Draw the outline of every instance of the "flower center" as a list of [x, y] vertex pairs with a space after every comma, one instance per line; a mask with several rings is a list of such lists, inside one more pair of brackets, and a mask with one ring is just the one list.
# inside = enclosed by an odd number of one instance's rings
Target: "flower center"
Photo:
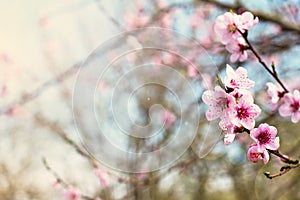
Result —
[[257, 138], [260, 143], [265, 144], [270, 142], [270, 135], [268, 131], [264, 131], [260, 133], [258, 137], [259, 138]]
[[232, 79], [231, 78], [230, 83], [232, 86], [238, 86], [238, 82], [237, 84], [236, 80]]
[[249, 117], [249, 113], [247, 109], [243, 107], [241, 107], [237, 109], [237, 116], [240, 120], [241, 119]]
[[298, 111], [300, 106], [299, 101], [295, 101], [289, 106], [292, 108], [292, 112], [297, 112]]
[[237, 30], [236, 26], [233, 24], [229, 24], [227, 27], [229, 33], [235, 33]]

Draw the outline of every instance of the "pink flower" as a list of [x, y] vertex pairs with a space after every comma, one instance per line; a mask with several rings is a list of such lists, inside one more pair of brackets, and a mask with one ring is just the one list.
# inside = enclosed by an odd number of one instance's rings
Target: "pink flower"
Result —
[[269, 154], [267, 150], [265, 150], [262, 152], [259, 151], [258, 148], [257, 144], [251, 144], [248, 150], [247, 155], [249, 160], [255, 163], [256, 162], [257, 162], [262, 159], [263, 159], [265, 165], [266, 164], [267, 164], [269, 160]]
[[259, 127], [254, 129], [250, 131], [250, 137], [257, 143], [257, 147], [258, 151], [262, 153], [263, 152], [267, 149], [273, 150], [277, 150], [279, 147], [280, 146], [279, 141], [279, 137], [276, 137], [277, 133], [277, 129], [273, 126], [269, 126], [268, 124], [264, 123], [262, 124], [260, 124]]
[[245, 12], [238, 16], [241, 16], [235, 19], [235, 23], [237, 24], [239, 30], [241, 30], [241, 32], [244, 32], [255, 26], [259, 21], [257, 17], [254, 17], [252, 13], [248, 12]]
[[297, 123], [300, 119], [300, 93], [298, 90], [294, 90], [293, 95], [292, 93], [288, 93], [284, 95], [283, 100], [284, 101], [283, 105], [279, 108], [279, 112], [281, 116], [285, 117], [287, 116], [291, 116], [291, 120], [293, 123]]
[[283, 96], [284, 92], [283, 94], [283, 89], [280, 87], [270, 82], [266, 83], [266, 84], [268, 88], [267, 91], [268, 96], [269, 95], [272, 106], [272, 110], [275, 110], [277, 108], [279, 101]]
[[239, 30], [243, 33], [248, 30], [254, 26], [258, 23], [258, 17], [254, 18], [253, 14], [249, 12], [244, 12], [242, 15], [238, 15], [234, 13], [230, 12], [226, 12], [226, 13], [218, 17], [217, 17], [214, 28], [215, 32], [221, 37], [221, 42], [225, 45], [241, 36], [238, 30]]
[[233, 38], [235, 39], [239, 37], [239, 33], [237, 29], [237, 27], [235, 23], [235, 18], [239, 17], [238, 16], [237, 14], [229, 12], [226, 12], [226, 13], [217, 17], [214, 27], [215, 32], [221, 37], [221, 42], [224, 44], [226, 44], [230, 42]]
[[103, 188], [105, 188], [109, 186], [109, 178], [107, 172], [102, 169], [98, 167], [94, 172], [97, 177], [98, 177], [99, 181], [99, 182]]
[[241, 62], [245, 61], [248, 57], [247, 50], [248, 46], [245, 41], [242, 37], [237, 38], [239, 39], [234, 40], [226, 45], [226, 49], [232, 54], [230, 57], [230, 61], [232, 62], [236, 62], [238, 59]]
[[81, 196], [79, 192], [75, 189], [71, 187], [70, 187], [64, 191], [64, 196], [65, 200], [79, 200]]
[[233, 125], [234, 124], [237, 126], [242, 126], [250, 130], [254, 128], [255, 124], [255, 118], [261, 113], [261, 109], [255, 104], [254, 103], [253, 97], [250, 95], [243, 95], [239, 100], [232, 110], [233, 111], [230, 115]]
[[233, 69], [230, 65], [227, 64], [226, 69], [226, 75], [224, 79], [224, 83], [227, 88], [229, 88], [248, 89], [254, 87], [255, 83], [255, 82], [247, 78], [247, 71], [245, 68], [241, 67], [239, 67], [235, 72]]
[[176, 116], [171, 111], [165, 110], [164, 110], [161, 115], [161, 121], [165, 124], [167, 128], [169, 128], [174, 124], [176, 120]]
[[211, 121], [220, 117], [223, 117], [227, 115], [226, 113], [231, 106], [235, 101], [234, 97], [226, 93], [221, 87], [217, 86], [216, 86], [214, 90], [208, 90], [203, 93], [202, 98], [203, 102], [209, 106], [211, 107], [206, 113], [206, 118], [210, 121]]

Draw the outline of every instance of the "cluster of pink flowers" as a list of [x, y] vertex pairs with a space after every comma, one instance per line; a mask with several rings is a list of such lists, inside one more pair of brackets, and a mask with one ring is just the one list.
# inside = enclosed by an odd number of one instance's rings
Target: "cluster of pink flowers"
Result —
[[215, 31], [220, 37], [221, 42], [225, 45], [227, 50], [232, 54], [230, 58], [230, 62], [235, 62], [238, 60], [242, 62], [246, 60], [248, 56], [247, 53], [248, 46], [245, 40], [241, 35], [247, 32], [251, 28], [255, 26], [259, 22], [258, 18], [253, 16], [253, 14], [249, 12], [245, 12], [240, 15], [236, 14], [232, 12], [226, 12], [226, 13], [218, 17], [216, 20], [214, 28]]
[[210, 121], [220, 118], [219, 126], [225, 134], [224, 139], [224, 143], [227, 145], [231, 144], [235, 138], [236, 134], [246, 131], [250, 132], [250, 136], [256, 143], [251, 145], [248, 152], [248, 157], [250, 161], [256, 162], [263, 159], [266, 164], [269, 159], [269, 155], [268, 150], [277, 150], [279, 147], [279, 138], [275, 137], [277, 134], [277, 129], [274, 127], [267, 124], [260, 124], [258, 128], [255, 128], [255, 119], [260, 115], [261, 111], [260, 107], [254, 103], [254, 99], [252, 94], [248, 89], [254, 87], [255, 82], [247, 78], [247, 70], [240, 66], [236, 71], [229, 65], [226, 66], [226, 75], [222, 84], [222, 86], [216, 86], [214, 90], [206, 90], [202, 96], [203, 102], [211, 107], [206, 113], [206, 118]]
[[234, 139], [236, 134], [245, 128], [249, 130], [253, 129], [255, 125], [255, 118], [261, 113], [261, 109], [255, 104], [253, 97], [251, 93], [248, 89], [254, 87], [254, 81], [248, 79], [247, 75], [247, 71], [244, 67], [239, 67], [235, 72], [230, 65], [227, 65], [226, 70], [226, 75], [224, 79], [224, 88], [219, 87], [221, 86], [216, 86], [214, 90], [208, 90], [204, 92], [202, 98], [204, 103], [212, 107], [206, 112], [206, 116], [209, 121], [220, 118], [219, 127], [224, 131], [225, 135], [224, 141], [226, 145], [231, 144]]
[[276, 137], [277, 133], [277, 129], [273, 126], [269, 126], [268, 124], [264, 123], [260, 124], [258, 128], [254, 128], [250, 133], [250, 137], [257, 143], [251, 145], [248, 151], [248, 157], [250, 161], [255, 162], [259, 161], [259, 160], [263, 159], [265, 165], [269, 160], [269, 156], [268, 149], [271, 150], [276, 150], [280, 147], [279, 141], [279, 137]]
[[269, 95], [272, 108], [273, 112], [280, 104], [279, 113], [282, 117], [291, 116], [291, 120], [293, 123], [297, 123], [300, 119], [300, 94], [299, 90], [295, 89], [292, 93], [287, 93], [280, 87], [272, 83], [268, 82], [267, 85], [268, 88], [267, 93]]

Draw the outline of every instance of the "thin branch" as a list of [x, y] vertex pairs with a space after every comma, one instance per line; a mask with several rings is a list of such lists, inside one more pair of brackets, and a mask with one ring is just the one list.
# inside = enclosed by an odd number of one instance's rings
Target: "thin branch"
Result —
[[283, 175], [290, 171], [292, 169], [296, 168], [300, 166], [299, 162], [297, 165], [289, 165], [281, 167], [280, 172], [275, 174], [271, 174], [271, 173], [267, 171], [268, 172], [264, 172], [264, 174], [267, 178], [271, 179], [282, 176]]
[[272, 64], [272, 67], [273, 71], [270, 69], [258, 53], [254, 48], [248, 39], [247, 35], [247, 31], [244, 33], [242, 33], [238, 28], [238, 32], [241, 34], [248, 46], [248, 49], [252, 51], [252, 52], [258, 60], [258, 61], [264, 68], [278, 83], [283, 89], [285, 94], [289, 92], [282, 82], [279, 78], [276, 71], [275, 72], [275, 68]]

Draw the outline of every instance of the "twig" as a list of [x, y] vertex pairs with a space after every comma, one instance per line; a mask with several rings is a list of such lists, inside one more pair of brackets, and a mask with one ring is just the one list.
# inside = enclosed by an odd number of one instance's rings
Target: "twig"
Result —
[[264, 174], [267, 178], [272, 179], [283, 175], [290, 171], [291, 169], [296, 168], [300, 166], [299, 162], [297, 165], [289, 165], [281, 167], [280, 172], [275, 174], [272, 174], [269, 172], [268, 171], [264, 172]]
[[[45, 167], [47, 170], [48, 171], [55, 177], [56, 181], [60, 184], [65, 188], [69, 187], [70, 185], [65, 182], [54, 170], [50, 167], [45, 157], [42, 157], [42, 162]], [[87, 200], [94, 200], [97, 198], [91, 197], [89, 196], [81, 193], [81, 197]]]
[[279, 78], [275, 69], [275, 67], [273, 64], [272, 67], [273, 71], [271, 70], [270, 69], [267, 65], [263, 60], [256, 50], [254, 48], [248, 39], [247, 35], [247, 31], [244, 33], [243, 33], [238, 29], [237, 29], [240, 34], [241, 34], [248, 46], [248, 49], [252, 51], [252, 52], [258, 60], [258, 61], [265, 69], [278, 83], [283, 89], [285, 94], [289, 92], [282, 82]]

